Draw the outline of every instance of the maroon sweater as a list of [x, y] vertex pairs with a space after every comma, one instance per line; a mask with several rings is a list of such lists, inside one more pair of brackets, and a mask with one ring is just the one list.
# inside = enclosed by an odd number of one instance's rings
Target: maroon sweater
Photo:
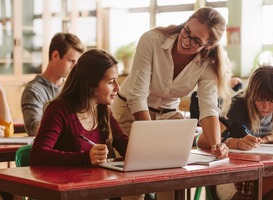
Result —
[[[76, 114], [69, 111], [63, 103], [59, 101], [53, 101], [47, 108], [44, 113], [37, 136], [36, 137], [31, 151], [30, 160], [30, 165], [53, 165], [76, 166], [91, 166], [91, 163], [89, 155], [89, 150], [93, 146], [78, 136], [82, 135], [96, 143], [105, 144], [106, 140], [97, 128], [91, 131], [87, 131], [80, 122]], [[110, 121], [113, 138], [113, 147], [123, 156], [125, 156], [128, 141], [128, 137], [123, 132], [115, 119], [111, 115]]]

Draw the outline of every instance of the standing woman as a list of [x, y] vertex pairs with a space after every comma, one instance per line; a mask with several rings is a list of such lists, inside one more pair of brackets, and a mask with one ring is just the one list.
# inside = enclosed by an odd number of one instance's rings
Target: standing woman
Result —
[[[109, 150], [108, 146], [113, 146], [124, 157], [127, 146], [128, 138], [121, 130], [117, 122], [113, 117], [108, 106], [113, 103], [119, 89], [119, 86], [117, 81], [118, 77], [117, 61], [112, 56], [101, 50], [92, 49], [84, 53], [80, 58], [70, 73], [60, 94], [52, 101], [47, 106], [43, 115], [41, 123], [31, 151], [30, 160], [31, 165], [53, 165], [76, 166], [95, 166], [106, 162]], [[81, 138], [81, 135], [98, 144], [93, 146]]]
[[200, 136], [200, 146], [204, 148], [211, 148], [212, 154], [218, 157], [225, 157], [228, 153], [228, 148], [223, 144], [220, 145], [221, 138], [220, 133], [218, 99], [218, 95], [224, 100], [224, 108], [230, 100], [228, 84], [229, 78], [225, 63], [225, 57], [222, 49], [218, 44], [226, 28], [226, 22], [219, 12], [212, 8], [208, 7], [203, 7], [194, 12], [192, 16], [185, 22], [180, 25], [171, 25], [167, 27], [158, 27], [143, 34], [138, 44], [131, 72], [123, 83], [117, 98], [112, 106], [113, 114], [126, 134], [130, 133], [131, 125], [134, 120], [154, 120], [183, 118], [182, 114], [178, 111], [180, 98], [187, 96], [196, 86], [199, 98], [200, 112], [200, 123], [203, 129], [204, 134]]

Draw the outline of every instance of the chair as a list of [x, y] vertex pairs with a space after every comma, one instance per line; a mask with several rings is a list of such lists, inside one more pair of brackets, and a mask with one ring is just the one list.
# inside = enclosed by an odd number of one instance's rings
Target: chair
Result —
[[[15, 156], [15, 161], [16, 167], [18, 167], [29, 166], [30, 162], [30, 153], [32, 146], [32, 144], [28, 145], [26, 145], [21, 147], [16, 151]], [[22, 200], [27, 200], [27, 197], [22, 197]]]
[[16, 167], [18, 167], [29, 166], [30, 162], [30, 151], [32, 147], [32, 143], [31, 145], [26, 145], [21, 147], [16, 151], [15, 156], [15, 161]]
[[[212, 192], [209, 187], [206, 186], [205, 188], [206, 194], [206, 200], [214, 200], [214, 198], [212, 194]], [[200, 198], [202, 187], [197, 187], [195, 192], [194, 199], [195, 200], [200, 200]]]

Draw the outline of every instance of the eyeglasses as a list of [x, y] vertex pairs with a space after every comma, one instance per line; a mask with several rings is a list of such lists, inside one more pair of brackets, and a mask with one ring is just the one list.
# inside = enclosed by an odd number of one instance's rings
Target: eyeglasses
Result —
[[189, 38], [189, 42], [191, 47], [195, 49], [197, 49], [203, 46], [205, 46], [209, 45], [209, 43], [203, 44], [201, 44], [201, 42], [199, 38], [195, 37], [191, 37], [190, 35], [190, 31], [183, 27], [184, 28], [182, 28], [180, 33], [183, 38], [185, 39]]

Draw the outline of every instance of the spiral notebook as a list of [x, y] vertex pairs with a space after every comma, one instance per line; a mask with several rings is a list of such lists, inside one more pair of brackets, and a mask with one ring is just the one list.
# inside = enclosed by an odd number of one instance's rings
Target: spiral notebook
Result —
[[132, 126], [128, 143], [126, 155], [124, 161], [110, 162], [101, 165], [99, 166], [121, 171], [128, 171], [147, 170], [169, 168], [174, 168], [186, 166], [189, 158], [190, 151], [192, 147], [195, 132], [197, 124], [197, 119], [176, 119], [174, 120], [163, 120], [141, 121], [135, 121]]

